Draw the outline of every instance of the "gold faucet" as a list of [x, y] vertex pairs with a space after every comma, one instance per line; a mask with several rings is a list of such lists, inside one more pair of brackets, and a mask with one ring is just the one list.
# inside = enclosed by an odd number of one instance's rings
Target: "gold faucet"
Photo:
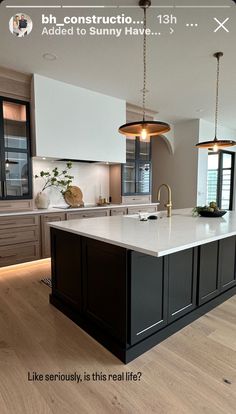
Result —
[[171, 189], [169, 185], [165, 184], [161, 184], [158, 189], [157, 196], [157, 201], [160, 201], [160, 197], [161, 189], [162, 187], [166, 187], [168, 192], [168, 201], [165, 205], [165, 206], [167, 209], [167, 217], [171, 217], [172, 209], [171, 191]]

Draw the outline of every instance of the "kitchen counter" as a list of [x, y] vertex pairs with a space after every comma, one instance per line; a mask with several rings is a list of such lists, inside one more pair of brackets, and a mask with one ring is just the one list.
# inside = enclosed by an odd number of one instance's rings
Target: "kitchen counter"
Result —
[[120, 208], [125, 207], [123, 208], [135, 207], [156, 206], [160, 204], [158, 203], [139, 203], [135, 204], [111, 204], [103, 206], [87, 205], [85, 207], [71, 208], [60, 206], [51, 207], [47, 209], [36, 209], [17, 212], [0, 212], [0, 217], [14, 216], [18, 215], [35, 214], [45, 214], [63, 212], [71, 212], [93, 210], [105, 209]]
[[166, 212], [158, 212], [158, 220], [139, 221], [138, 215], [120, 217], [104, 217], [51, 223], [52, 269], [52, 291], [49, 301], [125, 363], [130, 361], [204, 314], [236, 293], [236, 212], [229, 212], [222, 218], [191, 217], [191, 209], [174, 210], [171, 218], [166, 218]]
[[98, 240], [128, 249], [154, 256], [159, 257], [207, 243], [236, 234], [236, 212], [228, 212], [223, 218], [214, 218], [192, 217], [191, 209], [183, 209], [181, 210], [174, 210], [171, 218], [166, 218], [166, 212], [157, 213], [158, 219], [156, 220], [140, 221], [137, 215], [132, 216], [96, 218], [81, 221], [76, 220], [65, 222], [55, 222], [51, 224], [52, 227], [69, 232]]

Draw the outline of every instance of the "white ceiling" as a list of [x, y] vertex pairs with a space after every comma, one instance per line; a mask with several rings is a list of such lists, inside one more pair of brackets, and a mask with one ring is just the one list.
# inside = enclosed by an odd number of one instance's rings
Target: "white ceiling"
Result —
[[[236, 5], [230, 0], [153, 0], [152, 5], [215, 6], [232, 6], [228, 8], [202, 8], [148, 9], [148, 22], [151, 29], [161, 31], [161, 36], [148, 37], [148, 89], [147, 106], [159, 112], [159, 119], [175, 122], [182, 119], [203, 118], [210, 121], [214, 120], [216, 61], [211, 55], [217, 51], [223, 51], [225, 55], [222, 61], [220, 101], [220, 122], [226, 126], [236, 129], [235, 105], [236, 95], [236, 57], [235, 50], [236, 28]], [[19, 1], [7, 1], [0, 6], [0, 65], [28, 73], [36, 73], [124, 99], [133, 104], [141, 105], [142, 71], [142, 36], [133, 37], [123, 36], [117, 39], [113, 37], [55, 37], [41, 36], [41, 13], [52, 13], [60, 19], [66, 15], [96, 14], [101, 15], [124, 13], [139, 20], [143, 15], [139, 8], [103, 10], [99, 9], [87, 10], [76, 9], [66, 10], [6, 9], [5, 5], [18, 5]], [[34, 25], [33, 31], [27, 38], [19, 39], [12, 36], [8, 29], [8, 22], [14, 11], [28, 13], [32, 18]], [[24, 0], [23, 5], [63, 4], [68, 5], [137, 5], [137, 0], [52, 0], [48, 2], [41, 0], [34, 1]], [[173, 25], [174, 34], [170, 35], [168, 26], [156, 26], [156, 16], [161, 13], [171, 13], [178, 17], [178, 26]], [[214, 33], [217, 24], [214, 17], [220, 20], [231, 17], [227, 24], [230, 34], [222, 30]], [[59, 58], [55, 61], [46, 61], [41, 57], [45, 53], [54, 53]], [[186, 28], [186, 23], [199, 23], [198, 29]]]

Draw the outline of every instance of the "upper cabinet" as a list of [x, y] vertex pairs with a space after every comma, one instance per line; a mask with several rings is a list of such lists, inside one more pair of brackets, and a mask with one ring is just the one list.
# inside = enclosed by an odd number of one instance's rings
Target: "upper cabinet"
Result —
[[138, 138], [132, 139], [127, 137], [126, 142], [126, 157], [127, 161], [126, 164], [122, 165], [122, 196], [137, 195], [147, 195], [151, 193], [151, 146], [150, 139], [143, 141]]
[[126, 145], [125, 138], [118, 133], [118, 127], [126, 121], [126, 105], [125, 101], [88, 90], [44, 77], [34, 74], [32, 82], [32, 119], [34, 122], [34, 156], [63, 159], [123, 163], [126, 161]]
[[22, 101], [5, 98], [0, 97], [0, 173], [0, 200], [9, 200], [28, 199], [32, 198], [32, 184], [30, 153], [30, 139], [29, 116], [29, 104]]

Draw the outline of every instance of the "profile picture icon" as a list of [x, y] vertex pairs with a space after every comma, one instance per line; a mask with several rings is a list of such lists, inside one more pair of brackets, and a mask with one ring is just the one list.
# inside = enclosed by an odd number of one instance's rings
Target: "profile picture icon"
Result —
[[33, 24], [31, 18], [27, 15], [23, 13], [18, 13], [11, 17], [11, 18], [9, 22], [9, 29], [11, 33], [17, 37], [24, 37], [28, 35], [29, 35], [32, 30]]

